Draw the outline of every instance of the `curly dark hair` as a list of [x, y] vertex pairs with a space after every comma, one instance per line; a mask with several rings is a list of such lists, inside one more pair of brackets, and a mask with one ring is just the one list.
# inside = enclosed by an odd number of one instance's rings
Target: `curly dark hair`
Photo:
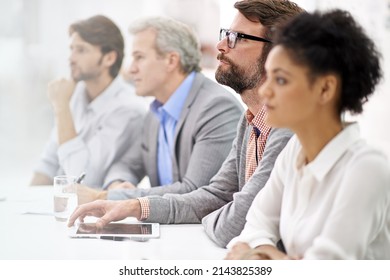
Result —
[[363, 105], [374, 91], [376, 86], [382, 77], [382, 71], [380, 65], [380, 60], [381, 56], [372, 40], [366, 35], [361, 26], [356, 23], [352, 16], [347, 12], [338, 9], [326, 12], [304, 13], [299, 15], [288, 22], [278, 31], [273, 39], [274, 44], [283, 46], [289, 53], [292, 60], [298, 64], [307, 66], [310, 72], [309, 77], [311, 81], [320, 75], [332, 73], [339, 75], [341, 79], [341, 92], [338, 109], [340, 114], [346, 111], [357, 114], [362, 112]]

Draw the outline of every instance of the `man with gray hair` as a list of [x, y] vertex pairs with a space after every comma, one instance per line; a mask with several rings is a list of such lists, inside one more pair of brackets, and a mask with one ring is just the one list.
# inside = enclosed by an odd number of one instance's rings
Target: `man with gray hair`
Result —
[[[155, 98], [143, 123], [142, 142], [137, 153], [132, 149], [125, 153], [119, 162], [112, 166], [107, 175], [104, 187], [109, 190], [108, 199], [112, 193], [126, 189], [127, 197], [140, 197], [148, 195], [162, 195], [166, 193], [188, 193], [206, 184], [216, 174], [229, 152], [236, 133], [236, 127], [243, 109], [237, 99], [221, 86], [199, 73], [201, 56], [199, 42], [189, 27], [175, 20], [164, 17], [142, 19], [131, 26], [130, 31], [134, 36], [132, 53], [133, 59], [129, 69], [129, 73], [139, 96], [151, 96]], [[80, 185], [79, 190], [79, 202], [82, 203], [100, 198], [107, 198], [107, 191], [99, 192]], [[152, 188], [144, 189], [134, 187], [146, 174], [149, 178]]]
[[[97, 226], [101, 227], [110, 222], [120, 220], [130, 216], [147, 222], [170, 223], [202, 223], [208, 236], [220, 246], [225, 247], [231, 239], [240, 234], [245, 224], [245, 217], [254, 198], [266, 183], [272, 170], [275, 160], [290, 138], [292, 134], [290, 130], [269, 127], [265, 122], [267, 108], [258, 94], [265, 77], [264, 64], [268, 54], [272, 47], [272, 34], [275, 27], [304, 11], [299, 6], [289, 0], [239, 0], [233, 6], [238, 10], [229, 28], [220, 28], [220, 40], [217, 46], [219, 64], [216, 73], [216, 78], [219, 83], [229, 86], [237, 92], [248, 108], [241, 118], [237, 127], [237, 134], [229, 154], [218, 173], [205, 185], [190, 193], [184, 194], [166, 194], [162, 196], [151, 196], [135, 199], [116, 201], [96, 201], [80, 206], [73, 214], [69, 220], [68, 226], [72, 225], [78, 217], [82, 220], [88, 215], [100, 217], [96, 222]], [[115, 197], [109, 194], [109, 198], [126, 199], [126, 192], [121, 192]], [[147, 203], [149, 208], [142, 206]]]

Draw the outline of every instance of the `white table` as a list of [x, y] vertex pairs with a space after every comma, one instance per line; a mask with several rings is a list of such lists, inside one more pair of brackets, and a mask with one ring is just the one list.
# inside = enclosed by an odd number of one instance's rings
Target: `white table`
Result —
[[[122, 259], [161, 259], [198, 260], [223, 259], [228, 250], [220, 248], [211, 241], [205, 233], [202, 226], [198, 224], [194, 225], [187, 224], [183, 225], [160, 225], [161, 238], [141, 242], [129, 240], [119, 241], [96, 239], [77, 239], [69, 238], [67, 234], [67, 227], [65, 222], [57, 222], [50, 212], [45, 215], [45, 211], [49, 212], [52, 208], [52, 187], [28, 187], [21, 189], [9, 189], [2, 192], [6, 195], [6, 200], [0, 201], [0, 260], [15, 260], [26, 259], [51, 260], [84, 259], [88, 260], [111, 259], [115, 260]], [[25, 214], [26, 211], [36, 211], [44, 214]]]

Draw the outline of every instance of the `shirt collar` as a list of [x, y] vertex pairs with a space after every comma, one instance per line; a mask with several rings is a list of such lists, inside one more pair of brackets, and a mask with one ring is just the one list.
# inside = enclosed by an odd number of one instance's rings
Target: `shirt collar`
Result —
[[[349, 148], [356, 142], [360, 140], [360, 132], [358, 124], [354, 123], [348, 125], [340, 132], [324, 147], [313, 161], [306, 166], [306, 167], [316, 178], [319, 181], [323, 180], [329, 171], [333, 168], [336, 163]], [[301, 148], [298, 154], [296, 165], [298, 169], [302, 168], [305, 164], [305, 157]]]
[[256, 115], [253, 115], [251, 111], [250, 112], [248, 108], [246, 111], [246, 118], [249, 125], [251, 125], [261, 132], [261, 133], [266, 135], [270, 132], [271, 128], [271, 127], [267, 125], [265, 121], [266, 115], [266, 111], [265, 106], [263, 106]]
[[152, 112], [159, 116], [163, 111], [173, 118], [177, 121], [179, 120], [185, 101], [189, 93], [193, 83], [195, 76], [195, 72], [191, 72], [174, 92], [165, 104], [163, 104], [157, 100], [155, 100], [151, 103], [150, 108]]
[[123, 80], [118, 76], [113, 80], [105, 90], [90, 103], [88, 103], [87, 93], [86, 92], [85, 83], [82, 83], [82, 85], [76, 89], [79, 91], [82, 91], [83, 94], [81, 94], [82, 98], [81, 99], [85, 106], [85, 109], [91, 110], [95, 112], [100, 112], [105, 111], [105, 108], [107, 108], [107, 103], [119, 92], [123, 89]]

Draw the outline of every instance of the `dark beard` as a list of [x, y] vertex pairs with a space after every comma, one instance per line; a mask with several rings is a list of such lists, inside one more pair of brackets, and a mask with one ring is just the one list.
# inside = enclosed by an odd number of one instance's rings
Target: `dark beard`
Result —
[[219, 83], [230, 87], [239, 94], [240, 94], [246, 90], [254, 89], [260, 83], [261, 77], [260, 59], [258, 59], [258, 63], [251, 67], [246, 71], [240, 68], [229, 59], [225, 57], [223, 53], [219, 53], [217, 59], [225, 62], [230, 65], [230, 69], [226, 70], [222, 70], [221, 66], [218, 67], [215, 74], [215, 78]]

